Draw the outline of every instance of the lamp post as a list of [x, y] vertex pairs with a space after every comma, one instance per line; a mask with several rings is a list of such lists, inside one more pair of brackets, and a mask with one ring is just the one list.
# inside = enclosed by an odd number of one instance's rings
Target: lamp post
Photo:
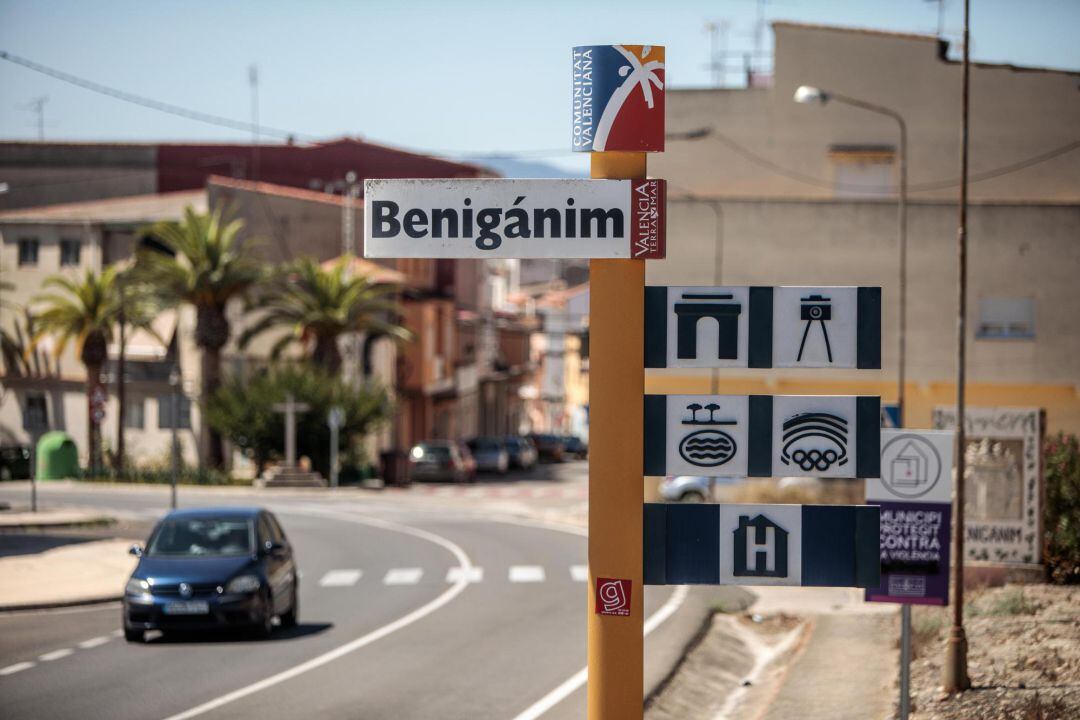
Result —
[[[899, 243], [898, 393], [898, 427], [904, 426], [905, 397], [906, 310], [907, 220], [907, 131], [905, 122], [900, 114], [889, 108], [810, 86], [800, 86], [794, 94], [793, 101], [803, 104], [825, 104], [831, 100], [889, 117], [897, 122], [900, 134], [899, 145], [898, 239]], [[910, 708], [910, 649], [911, 605], [904, 602], [901, 606], [901, 643], [899, 717], [903, 720], [907, 720]]]
[[803, 104], [825, 104], [832, 101], [862, 109], [892, 118], [898, 123], [900, 135], [899, 146], [898, 234], [899, 238], [899, 290], [898, 367], [898, 426], [903, 427], [904, 423], [906, 374], [905, 370], [906, 348], [907, 247], [907, 134], [906, 123], [900, 114], [889, 108], [811, 86], [800, 86], [794, 94], [794, 101]]
[[177, 488], [179, 469], [179, 451], [178, 428], [180, 416], [179, 410], [180, 400], [180, 388], [183, 380], [177, 363], [171, 371], [169, 377], [169, 384], [171, 388], [171, 457], [171, 509], [177, 509]]

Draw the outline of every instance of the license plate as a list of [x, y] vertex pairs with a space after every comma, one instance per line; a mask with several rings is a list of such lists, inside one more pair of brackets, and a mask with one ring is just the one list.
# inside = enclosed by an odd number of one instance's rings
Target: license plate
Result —
[[209, 604], [205, 601], [187, 601], [185, 602], [174, 602], [166, 604], [163, 609], [163, 612], [168, 615], [186, 615], [209, 614]]

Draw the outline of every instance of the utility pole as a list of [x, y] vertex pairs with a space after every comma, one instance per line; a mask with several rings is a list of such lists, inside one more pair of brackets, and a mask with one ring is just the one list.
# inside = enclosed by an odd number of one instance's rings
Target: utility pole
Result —
[[126, 367], [125, 363], [126, 343], [125, 275], [121, 273], [116, 276], [119, 299], [118, 323], [119, 327], [119, 348], [118, 353], [116, 383], [118, 407], [117, 414], [117, 439], [115, 465], [115, 470], [119, 478], [125, 471], [125, 429], [126, 407]]
[[180, 460], [180, 453], [178, 433], [180, 398], [180, 393], [182, 382], [182, 377], [178, 361], [174, 365], [169, 377], [169, 383], [171, 387], [171, 461], [171, 501], [170, 508], [177, 509], [177, 489]]
[[954, 520], [954, 555], [952, 567], [954, 592], [952, 626], [949, 633], [944, 670], [943, 684], [946, 694], [960, 692], [970, 687], [967, 664], [967, 643], [963, 620], [964, 596], [964, 530], [966, 447], [965, 406], [966, 358], [967, 252], [967, 230], [970, 64], [970, 0], [964, 0], [961, 138], [961, 176], [959, 206], [959, 226], [957, 236], [958, 282], [957, 336], [956, 473], [953, 514]]
[[258, 75], [258, 70], [257, 65], [251, 64], [248, 69], [248, 78], [251, 91], [252, 143], [253, 154], [252, 177], [253, 181], [259, 181], [260, 177], [259, 138]]
[[355, 241], [354, 202], [358, 188], [356, 172], [351, 170], [346, 173], [343, 191], [342, 243], [342, 251], [344, 255], [355, 255]]

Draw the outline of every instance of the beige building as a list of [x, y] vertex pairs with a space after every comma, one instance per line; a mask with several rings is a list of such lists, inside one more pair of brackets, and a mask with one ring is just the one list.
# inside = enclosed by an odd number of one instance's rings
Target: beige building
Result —
[[[157, 220], [180, 220], [187, 206], [204, 213], [207, 207], [205, 190], [55, 205], [47, 207], [0, 212], [0, 264], [3, 279], [15, 286], [6, 300], [23, 310], [34, 307], [34, 297], [42, 293], [44, 280], [52, 275], [81, 276], [89, 269], [99, 274], [105, 266], [129, 259], [142, 227]], [[172, 420], [172, 389], [168, 381], [178, 351], [182, 382], [178, 431], [186, 462], [197, 461], [198, 408], [190, 400], [198, 386], [198, 358], [193, 341], [194, 314], [181, 309], [179, 334], [176, 312], [165, 312], [153, 323], [156, 332], [169, 343], [176, 337], [172, 351], [147, 333], [135, 332], [127, 342], [125, 357], [127, 361], [126, 453], [143, 462], [168, 466]], [[72, 343], [56, 357], [52, 338], [45, 338], [27, 366], [5, 362], [0, 388], [0, 444], [28, 444], [33, 433], [43, 428], [65, 431], [73, 437], [85, 459], [87, 430], [86, 373]], [[117, 402], [111, 386], [119, 347], [111, 345], [105, 373], [109, 391], [103, 424], [103, 445], [107, 451], [115, 447]], [[4, 308], [0, 323], [12, 336], [28, 339], [24, 314]]]
[[[959, 162], [959, 65], [945, 58], [945, 47], [931, 37], [776, 23], [775, 73], [770, 87], [673, 91], [667, 93], [669, 139], [666, 152], [650, 158], [650, 175], [669, 180], [668, 259], [647, 264], [648, 284], [857, 284], [883, 287], [882, 371], [649, 371], [649, 392], [694, 392], [718, 386], [720, 393], [879, 393], [885, 402], [895, 402], [898, 355], [897, 125], [892, 119], [832, 102], [823, 107], [794, 104], [792, 97], [799, 85], [810, 85], [888, 107], [905, 116], [909, 131], [908, 324], [906, 425], [929, 427], [932, 408], [955, 400], [956, 227]], [[969, 219], [968, 402], [973, 405], [1037, 405], [1047, 409], [1048, 429], [1080, 432], [1080, 298], [1075, 279], [1080, 271], [1080, 116], [1079, 73], [976, 64], [972, 71], [971, 205]]]

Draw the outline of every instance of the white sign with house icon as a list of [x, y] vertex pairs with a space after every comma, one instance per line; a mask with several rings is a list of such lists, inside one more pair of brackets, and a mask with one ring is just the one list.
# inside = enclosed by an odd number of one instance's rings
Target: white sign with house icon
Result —
[[881, 431], [881, 477], [866, 479], [866, 497], [868, 501], [934, 503], [951, 503], [954, 444], [954, 432], [948, 431], [886, 429]]
[[801, 585], [802, 579], [802, 505], [751, 505], [725, 504], [720, 506], [720, 584], [765, 585]]

